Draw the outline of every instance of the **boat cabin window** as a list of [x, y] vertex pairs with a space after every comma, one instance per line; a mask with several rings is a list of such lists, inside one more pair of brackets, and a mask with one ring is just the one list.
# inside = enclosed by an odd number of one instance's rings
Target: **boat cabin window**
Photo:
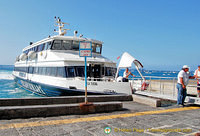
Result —
[[85, 73], [84, 68], [84, 66], [78, 66], [80, 67], [76, 67], [76, 76], [79, 77], [84, 77], [85, 75], [84, 71]]
[[73, 50], [78, 51], [79, 49], [79, 41], [65, 40], [54, 40], [53, 44], [51, 48], [53, 50]]
[[101, 54], [102, 46], [101, 44], [97, 44], [93, 43], [92, 46], [92, 52], [96, 53]]
[[28, 54], [28, 50], [27, 50], [22, 53]]
[[[14, 70], [15, 71], [23, 72], [33, 74], [43, 75], [55, 77], [65, 77], [63, 78], [70, 77], [84, 77], [85, 75], [84, 66], [75, 66], [51, 67], [35, 67], [31, 66], [29, 67], [15, 67]], [[93, 65], [89, 64], [91, 65], [87, 66], [87, 71], [88, 77], [101, 78], [102, 75], [108, 76], [112, 76], [114, 77], [116, 72], [116, 68], [110, 67], [101, 67], [101, 66], [97, 64]]]
[[16, 67], [15, 66], [14, 71], [25, 72], [27, 73], [28, 70], [27, 67]]
[[75, 74], [74, 67], [66, 67], [67, 75], [67, 77], [75, 77]]
[[[54, 40], [53, 44], [51, 48], [53, 50], [72, 50], [79, 51], [79, 41], [75, 41], [74, 39], [74, 41], [70, 40]], [[96, 53], [101, 54], [102, 49], [102, 45], [100, 44], [93, 43], [92, 46], [92, 52]]]
[[52, 42], [50, 41], [51, 42], [47, 42], [46, 45], [46, 50], [49, 50], [51, 47]]
[[45, 44], [42, 44], [38, 46], [38, 51], [43, 51], [45, 46]]
[[33, 47], [27, 50], [23, 51], [23, 53], [27, 54], [30, 52], [28, 51], [40, 52], [41, 51], [50, 49], [51, 47], [52, 42], [50, 41], [51, 42], [44, 43], [40, 45]]
[[34, 74], [37, 74], [38, 72], [38, 67], [35, 67], [34, 70]]
[[35, 48], [34, 46], [34, 51], [37, 52], [38, 50], [38, 46], [36, 46]]
[[65, 50], [71, 50], [72, 48], [72, 41], [67, 40], [69, 41], [66, 40], [62, 42], [62, 44]]
[[46, 67], [38, 67], [38, 73], [37, 74], [41, 75], [45, 75], [46, 73]]
[[116, 70], [116, 68], [109, 67], [105, 67], [105, 76], [115, 76]]
[[63, 67], [58, 67], [57, 70], [57, 77], [66, 77], [66, 75], [65, 68]]
[[51, 71], [50, 76], [56, 76], [57, 72], [57, 67], [51, 67], [50, 69]]
[[59, 40], [55, 40], [53, 43], [52, 50], [62, 50], [62, 48], [61, 41]]
[[46, 67], [42, 67], [41, 74], [44, 75], [46, 74]]
[[50, 66], [49, 68], [48, 66], [46, 69], [46, 75], [49, 76], [50, 76], [51, 70]]
[[36, 74], [42, 75], [42, 67], [38, 67], [38, 73]]
[[28, 69], [28, 73], [33, 74], [34, 70], [33, 72], [34, 68], [33, 67], [29, 67]]
[[79, 51], [79, 41], [73, 41], [72, 48], [72, 50]]

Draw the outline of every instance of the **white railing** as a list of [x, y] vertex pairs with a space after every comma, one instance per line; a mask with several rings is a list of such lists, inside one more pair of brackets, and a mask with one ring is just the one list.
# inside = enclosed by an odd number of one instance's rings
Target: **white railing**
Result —
[[[177, 82], [177, 78], [175, 77], [167, 77], [149, 76], [145, 76], [145, 82], [147, 82], [149, 84], [146, 90], [144, 90], [142, 89], [142, 85], [144, 81], [141, 77], [139, 77], [129, 78], [129, 82], [133, 83], [132, 84], [132, 87], [135, 88], [136, 91], [141, 91], [150, 93], [155, 94], [166, 95], [175, 98], [177, 97], [177, 87], [176, 89]], [[190, 80], [189, 84], [187, 87], [187, 93], [190, 95], [197, 95], [197, 90], [196, 92], [197, 85], [196, 80], [192, 79], [194, 80]], [[112, 82], [116, 82], [114, 78], [87, 78], [88, 81]], [[82, 77], [76, 77], [75, 79], [81, 80], [83, 81], [86, 80]]]
[[[175, 98], [177, 97], [177, 87], [176, 89], [177, 82], [177, 78], [175, 77], [166, 77], [150, 76], [145, 76], [146, 82], [150, 83], [149, 84], [148, 88], [146, 89], [148, 90], [144, 90], [145, 93], [146, 92], [154, 94], [165, 95]], [[187, 87], [187, 91], [188, 95], [196, 95], [197, 93], [196, 88], [200, 86], [197, 86], [196, 80], [192, 79], [189, 81], [189, 85]], [[141, 78], [137, 77], [134, 78], [130, 80], [142, 80]], [[138, 91], [143, 91], [143, 90], [139, 89]]]
[[[113, 82], [114, 81], [114, 77], [112, 78], [92, 78], [88, 77], [87, 80], [88, 81], [100, 81], [109, 82]], [[75, 79], [82, 80], [84, 81], [86, 79], [83, 77], [75, 77]]]

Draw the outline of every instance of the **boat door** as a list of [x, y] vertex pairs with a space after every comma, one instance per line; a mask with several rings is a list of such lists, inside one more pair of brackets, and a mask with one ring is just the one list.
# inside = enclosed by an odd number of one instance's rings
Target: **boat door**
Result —
[[89, 64], [88, 73], [88, 77], [95, 78], [101, 78], [102, 73], [101, 72], [101, 65], [99, 64]]

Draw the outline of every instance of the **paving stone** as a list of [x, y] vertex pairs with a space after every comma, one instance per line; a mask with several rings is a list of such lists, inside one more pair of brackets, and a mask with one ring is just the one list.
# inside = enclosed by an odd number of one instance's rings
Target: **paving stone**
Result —
[[172, 119], [166, 119], [168, 120], [164, 119], [162, 121], [161, 119], [159, 123], [161, 126], [166, 125], [172, 125], [177, 123], [178, 122]]
[[26, 128], [19, 128], [17, 129], [19, 133], [23, 136], [40, 136], [40, 134], [38, 134], [32, 129], [34, 128], [28, 127]]
[[17, 130], [15, 129], [3, 129], [5, 130], [0, 130], [0, 136], [20, 136]]
[[82, 129], [82, 128], [73, 123], [74, 124], [67, 124], [57, 125], [58, 128], [59, 126], [59, 128], [64, 130], [65, 131], [69, 133], [72, 131], [77, 131], [81, 129]]
[[32, 128], [36, 134], [46, 136], [51, 136], [49, 135], [53, 136], [66, 135], [70, 135], [70, 133], [66, 131], [61, 127], [54, 125], [50, 125], [52, 126], [47, 126], [33, 127]]
[[[187, 120], [183, 120], [183, 122], [191, 125], [194, 126], [200, 126], [200, 117], [198, 118], [192, 119], [192, 118]], [[199, 128], [200, 128], [200, 127], [199, 127]]]
[[93, 136], [95, 135], [83, 129], [81, 129], [77, 131], [71, 131], [70, 134], [72, 136]]
[[77, 127], [77, 128], [81, 128], [86, 130], [90, 130], [94, 128], [96, 129], [97, 128], [104, 128], [108, 126], [108, 124], [107, 124], [103, 121], [100, 121], [96, 122], [88, 122], [76, 123]]

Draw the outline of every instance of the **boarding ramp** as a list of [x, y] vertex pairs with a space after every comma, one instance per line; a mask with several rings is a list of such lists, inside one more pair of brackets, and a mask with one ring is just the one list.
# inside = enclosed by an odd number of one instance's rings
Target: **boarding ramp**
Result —
[[[132, 87], [134, 91], [135, 94], [143, 95], [146, 96], [151, 97], [168, 100], [175, 101], [177, 100], [177, 90], [176, 86], [177, 82], [177, 78], [173, 77], [165, 77], [149, 76], [145, 76], [145, 82], [148, 83], [148, 87], [144, 90], [142, 87], [142, 85], [144, 82], [142, 78], [138, 77], [137, 77], [130, 79], [131, 84], [132, 82]], [[191, 80], [190, 79], [189, 84], [187, 87], [187, 96], [185, 102], [196, 104], [200, 105], [200, 98], [197, 97], [197, 92], [196, 88], [197, 88], [196, 80]]]

